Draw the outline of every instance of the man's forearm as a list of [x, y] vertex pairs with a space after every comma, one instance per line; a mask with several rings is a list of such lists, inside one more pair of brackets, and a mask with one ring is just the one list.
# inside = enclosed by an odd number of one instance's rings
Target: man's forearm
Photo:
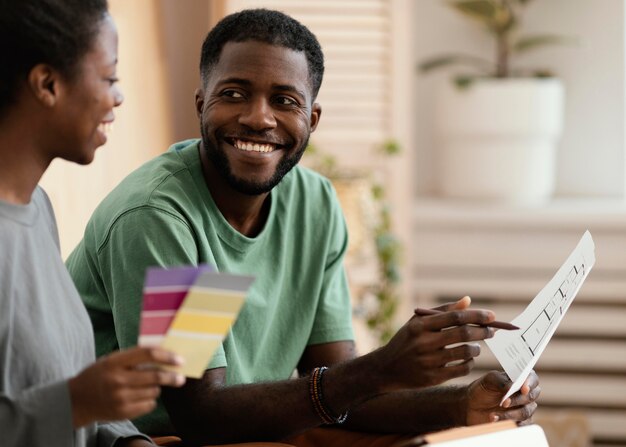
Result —
[[[271, 440], [279, 440], [322, 424], [313, 406], [309, 389], [310, 377], [273, 382], [230, 386], [223, 386], [223, 371], [212, 370], [207, 372], [202, 380], [189, 380], [181, 390], [163, 389], [163, 400], [174, 424], [186, 441], [200, 444]], [[323, 381], [325, 403], [336, 415], [357, 406], [382, 392], [379, 385], [380, 379], [368, 372], [372, 370], [365, 365], [372, 363], [368, 355], [332, 367], [324, 374]]]
[[[164, 389], [163, 398], [173, 422], [187, 442], [201, 444], [271, 440], [276, 441], [320, 425], [321, 421], [312, 404], [309, 388], [309, 377], [275, 382], [230, 386], [214, 385], [220, 381], [207, 380], [214, 372], [209, 371], [203, 381], [189, 381], [182, 390]], [[324, 403], [337, 415], [349, 410], [350, 414], [345, 426], [354, 430], [396, 433], [417, 433], [465, 424], [466, 388], [450, 387], [428, 388], [420, 390], [394, 391], [386, 392], [378, 373], [374, 370], [370, 354], [335, 366], [325, 372], [323, 379]]]
[[[184, 394], [171, 390], [164, 390], [164, 398], [173, 421], [186, 441], [199, 444], [256, 441], [276, 441], [322, 424], [310, 401], [308, 377], [295, 380], [217, 388], [203, 391], [200, 384], [186, 390]], [[465, 413], [466, 391], [464, 387], [434, 387], [421, 390], [405, 390], [376, 395], [352, 408], [344, 427], [353, 430], [383, 433], [423, 433], [465, 424]]]
[[309, 400], [308, 377], [277, 382], [242, 385], [214, 388], [208, 388], [200, 382], [192, 383], [183, 390], [163, 389], [163, 398], [173, 423], [187, 444], [208, 444], [253, 441], [275, 441], [318, 425], [320, 421]]
[[367, 432], [390, 433], [423, 433], [452, 427], [465, 425], [467, 394], [466, 387], [440, 386], [418, 390], [407, 390], [392, 392], [376, 396], [351, 410], [344, 426], [349, 429]]

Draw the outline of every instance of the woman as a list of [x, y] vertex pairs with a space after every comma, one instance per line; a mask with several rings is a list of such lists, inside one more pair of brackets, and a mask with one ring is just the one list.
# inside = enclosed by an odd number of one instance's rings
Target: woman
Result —
[[107, 0], [0, 0], [0, 153], [0, 444], [4, 447], [71, 446], [136, 447], [154, 445], [128, 422], [106, 422], [136, 417], [153, 409], [161, 385], [181, 386], [185, 379], [178, 374], [158, 369], [153, 365], [180, 365], [180, 359], [168, 352], [158, 349], [138, 348], [112, 354], [95, 362], [92, 331], [87, 314], [60, 257], [56, 225], [49, 199], [37, 184], [52, 160], [57, 157], [82, 164], [91, 163], [96, 149], [106, 142], [106, 128], [114, 119], [113, 108], [120, 105], [123, 98], [116, 84], [117, 34], [113, 21], [107, 12]]

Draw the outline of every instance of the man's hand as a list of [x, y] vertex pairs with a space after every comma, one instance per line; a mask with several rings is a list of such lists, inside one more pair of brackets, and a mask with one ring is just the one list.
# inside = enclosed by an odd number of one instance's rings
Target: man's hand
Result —
[[467, 402], [466, 425], [473, 425], [507, 419], [515, 420], [525, 425], [532, 422], [532, 416], [537, 407], [536, 401], [541, 391], [536, 373], [532, 371], [519, 391], [504, 401], [501, 407], [500, 402], [512, 383], [505, 373], [493, 371], [483, 376], [470, 384], [467, 391]]
[[156, 399], [160, 393], [160, 386], [182, 386], [185, 381], [184, 376], [174, 372], [158, 369], [162, 366], [179, 366], [183, 361], [172, 353], [159, 348], [144, 348], [131, 349], [110, 354], [101, 358], [68, 382], [72, 406], [74, 427], [80, 427], [98, 421], [105, 421], [135, 418], [148, 412], [156, 407]]
[[463, 310], [468, 309], [471, 304], [471, 299], [469, 296], [465, 296], [454, 302], [446, 303], [434, 308], [434, 310], [444, 311], [444, 312], [448, 311]]
[[387, 345], [372, 353], [375, 359], [373, 368], [380, 374], [378, 383], [383, 391], [392, 391], [400, 389], [429, 387], [469, 373], [473, 365], [473, 358], [479, 355], [481, 346], [473, 342], [490, 338], [494, 335], [494, 329], [483, 326], [495, 320], [493, 312], [486, 310], [474, 310], [466, 309], [470, 302], [467, 296], [458, 301], [438, 308], [442, 313], [430, 316], [413, 316], [398, 332]]

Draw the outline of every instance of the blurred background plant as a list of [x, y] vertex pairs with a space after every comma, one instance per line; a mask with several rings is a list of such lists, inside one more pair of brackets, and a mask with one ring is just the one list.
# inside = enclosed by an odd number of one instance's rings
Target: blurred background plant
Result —
[[[377, 279], [358, 289], [356, 315], [364, 317], [368, 327], [380, 344], [386, 343], [396, 331], [394, 320], [400, 298], [398, 288], [401, 278], [399, 273], [401, 249], [399, 241], [393, 230], [391, 211], [383, 181], [373, 172], [358, 172], [338, 164], [336, 157], [320, 150], [310, 143], [305, 153], [305, 164], [331, 180], [335, 186], [348, 223], [352, 248], [348, 248], [348, 257], [354, 256], [356, 245], [365, 245], [360, 241], [363, 237], [372, 239], [376, 260]], [[400, 147], [396, 140], [388, 139], [376, 149], [376, 156], [387, 158], [400, 153]], [[369, 203], [361, 207], [366, 209], [355, 212], [351, 211], [359, 200], [357, 189], [366, 189], [365, 201]]]
[[465, 72], [454, 76], [454, 82], [461, 88], [469, 85], [477, 78], [483, 77], [494, 78], [523, 77], [552, 77], [555, 75], [547, 68], [527, 68], [513, 65], [513, 59], [527, 52], [547, 45], [560, 44], [571, 44], [575, 42], [574, 38], [547, 33], [528, 35], [520, 35], [520, 27], [525, 8], [534, 0], [445, 0], [448, 5], [465, 16], [479, 23], [495, 39], [495, 55], [493, 59], [488, 59], [473, 55], [454, 53], [450, 53], [430, 58], [420, 63], [419, 68], [422, 72], [428, 72], [432, 70], [453, 65], [463, 65], [472, 68], [472, 73]]

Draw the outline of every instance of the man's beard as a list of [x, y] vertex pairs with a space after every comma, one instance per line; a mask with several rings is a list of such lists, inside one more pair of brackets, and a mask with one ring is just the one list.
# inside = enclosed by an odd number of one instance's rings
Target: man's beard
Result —
[[228, 159], [224, 151], [219, 147], [212, 144], [207, 135], [204, 126], [201, 125], [201, 129], [202, 143], [210, 161], [211, 161], [218, 172], [234, 190], [244, 194], [254, 196], [270, 192], [283, 178], [300, 160], [308, 144], [308, 136], [304, 143], [296, 152], [289, 156], [284, 156], [279, 162], [273, 175], [267, 181], [257, 182], [237, 177], [233, 173]]

